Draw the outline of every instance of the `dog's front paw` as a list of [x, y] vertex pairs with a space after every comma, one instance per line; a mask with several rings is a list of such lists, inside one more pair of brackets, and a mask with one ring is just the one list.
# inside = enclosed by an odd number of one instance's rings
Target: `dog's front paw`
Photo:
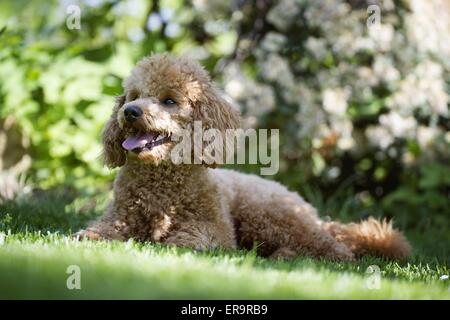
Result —
[[98, 230], [91, 228], [85, 230], [81, 230], [71, 236], [78, 241], [85, 239], [94, 240], [101, 240], [102, 238], [102, 237], [98, 231]]

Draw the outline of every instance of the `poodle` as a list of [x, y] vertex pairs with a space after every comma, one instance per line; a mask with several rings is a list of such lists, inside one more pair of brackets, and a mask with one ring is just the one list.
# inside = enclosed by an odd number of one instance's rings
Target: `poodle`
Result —
[[104, 161], [109, 168], [121, 167], [114, 183], [114, 197], [105, 214], [87, 228], [77, 233], [77, 238], [125, 240], [131, 238], [141, 241], [157, 242], [201, 250], [216, 248], [233, 249], [256, 249], [260, 256], [278, 259], [286, 259], [301, 256], [319, 257], [340, 261], [349, 261], [364, 255], [372, 255], [392, 259], [406, 259], [412, 250], [402, 233], [394, 229], [391, 223], [370, 218], [360, 223], [343, 224], [338, 222], [327, 222], [320, 219], [316, 210], [300, 196], [278, 183], [257, 176], [219, 168], [202, 158], [199, 164], [175, 164], [169, 156], [175, 144], [171, 136], [191, 128], [195, 121], [201, 121], [204, 129], [215, 128], [224, 133], [228, 129], [240, 128], [240, 113], [225, 100], [204, 69], [196, 62], [166, 54], [154, 54], [138, 62], [131, 74], [124, 82], [124, 94], [118, 97], [110, 118], [103, 131]]

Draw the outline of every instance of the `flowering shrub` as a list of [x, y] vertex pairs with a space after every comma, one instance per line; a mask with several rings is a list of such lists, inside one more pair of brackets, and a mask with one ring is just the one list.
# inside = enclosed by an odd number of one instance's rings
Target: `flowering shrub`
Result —
[[[284, 0], [277, 2], [265, 1], [245, 2], [235, 1], [235, 6], [225, 8], [218, 5], [219, 1], [195, 1], [199, 12], [210, 12], [202, 16], [206, 25], [209, 21], [232, 16], [230, 28], [238, 31], [238, 38], [233, 56], [228, 60], [223, 69], [223, 80], [226, 92], [242, 106], [247, 126], [280, 127], [283, 139], [281, 157], [284, 161], [284, 179], [297, 186], [319, 179], [323, 187], [330, 186], [332, 190], [347, 178], [356, 176], [355, 185], [366, 202], [384, 197], [387, 209], [405, 211], [418, 206], [425, 210], [431, 206], [448, 212], [450, 144], [449, 104], [450, 54], [450, 6], [444, 1], [406, 1], [398, 4], [393, 1]], [[372, 24], [368, 23], [371, 5], [376, 5], [381, 19]]]

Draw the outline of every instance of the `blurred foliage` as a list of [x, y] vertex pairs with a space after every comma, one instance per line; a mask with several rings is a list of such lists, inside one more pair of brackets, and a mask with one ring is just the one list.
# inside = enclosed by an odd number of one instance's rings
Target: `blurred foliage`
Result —
[[[407, 225], [445, 224], [449, 222], [450, 190], [448, 97], [450, 68], [447, 47], [439, 48], [439, 55], [428, 48], [423, 49], [406, 37], [415, 30], [407, 29], [413, 18], [427, 23], [414, 24], [426, 32], [432, 16], [417, 17], [417, 4], [407, 1], [395, 5], [392, 1], [376, 1], [383, 8], [382, 27], [373, 33], [365, 27], [368, 5], [374, 1], [282, 0], [225, 1], [179, 0], [154, 1], [134, 0], [32, 1], [9, 1], [0, 2], [0, 119], [13, 115], [24, 136], [31, 142], [27, 150], [33, 160], [27, 174], [35, 186], [45, 188], [66, 184], [92, 194], [114, 175], [104, 168], [99, 159], [101, 148], [99, 141], [101, 128], [109, 116], [115, 95], [121, 94], [121, 84], [135, 62], [152, 52], [168, 51], [198, 59], [224, 87], [226, 93], [239, 103], [247, 126], [281, 129], [281, 167], [276, 179], [301, 192], [312, 202], [323, 192], [325, 198], [336, 199], [336, 211], [345, 217], [345, 208], [367, 208], [376, 213], [397, 217]], [[81, 29], [69, 29], [66, 24], [72, 15], [71, 4], [81, 8]], [[412, 92], [417, 95], [412, 103], [404, 102], [410, 113], [405, 115], [397, 102]], [[446, 32], [441, 32], [440, 46], [450, 43]], [[254, 171], [256, 166], [243, 166], [243, 170]], [[346, 203], [349, 193], [356, 204]], [[368, 213], [360, 210], [360, 218]]]

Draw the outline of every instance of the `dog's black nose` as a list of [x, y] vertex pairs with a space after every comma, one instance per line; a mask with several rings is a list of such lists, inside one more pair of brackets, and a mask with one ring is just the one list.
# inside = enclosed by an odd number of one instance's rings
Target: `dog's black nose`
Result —
[[129, 106], [125, 108], [124, 113], [126, 121], [131, 122], [133, 122], [137, 120], [143, 113], [141, 109], [139, 107], [135, 106]]

